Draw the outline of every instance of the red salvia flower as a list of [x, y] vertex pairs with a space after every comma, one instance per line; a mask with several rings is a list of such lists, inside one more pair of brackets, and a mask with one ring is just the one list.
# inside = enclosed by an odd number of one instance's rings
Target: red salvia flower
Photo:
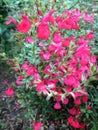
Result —
[[8, 86], [10, 87], [5, 91], [5, 93], [7, 96], [11, 96], [14, 95], [14, 91], [12, 86]]
[[26, 15], [24, 15], [22, 16], [22, 20], [17, 26], [17, 30], [22, 33], [26, 33], [30, 30], [31, 26], [31, 23]]

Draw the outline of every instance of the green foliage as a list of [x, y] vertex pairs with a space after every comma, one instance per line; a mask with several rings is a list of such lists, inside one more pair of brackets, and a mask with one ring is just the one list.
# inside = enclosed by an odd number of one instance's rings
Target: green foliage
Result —
[[23, 64], [24, 63], [24, 59], [30, 62], [31, 64], [38, 65], [40, 62], [38, 58], [38, 56], [40, 49], [35, 45], [37, 44], [32, 44], [24, 43], [24, 47], [21, 49], [21, 53], [19, 55], [19, 59], [21, 60], [20, 63]]
[[1, 118], [0, 121], [0, 128], [1, 130], [5, 130], [7, 128], [7, 124], [4, 122], [2, 122]]
[[3, 52], [10, 55], [7, 56], [11, 55], [10, 56], [14, 54], [13, 51], [13, 47], [15, 43], [15, 42], [11, 35], [14, 29], [14, 25], [6, 26], [5, 21], [6, 23], [7, 17], [9, 14], [10, 7], [7, 6], [5, 2], [5, 1], [2, 0], [0, 3], [0, 54], [4, 53]]
[[[18, 100], [19, 103], [21, 108], [27, 109], [26, 110], [25, 112], [24, 110], [25, 119], [26, 123], [29, 119], [32, 119], [34, 121], [42, 121], [46, 126], [47, 127], [48, 125], [48, 128], [50, 123], [51, 125], [51, 122], [56, 123], [54, 122], [59, 121], [59, 125], [62, 125], [64, 122], [66, 125], [66, 120], [68, 115], [67, 114], [68, 109], [67, 111], [68, 106], [64, 106], [66, 107], [60, 111], [56, 110], [58, 111], [54, 110], [53, 106], [55, 102], [52, 100], [54, 99], [50, 100], [50, 101], [43, 97], [43, 95], [41, 96], [37, 95], [36, 91], [33, 89], [35, 88], [33, 88], [26, 90], [25, 87], [21, 87], [23, 88], [20, 88], [17, 90]], [[29, 122], [25, 124], [25, 127], [28, 127], [29, 126]], [[66, 110], [66, 114], [65, 112]], [[60, 123], [61, 122], [63, 123]]]
[[[65, 0], [61, 0], [63, 1], [57, 0], [18, 0], [18, 1], [14, 0], [2, 0], [0, 3], [0, 22], [1, 20], [0, 27], [0, 38], [1, 36], [0, 43], [0, 53], [2, 57], [2, 59], [6, 60], [6, 57], [10, 57], [9, 56], [14, 58], [14, 61], [17, 61], [17, 63], [22, 64], [24, 63], [24, 59], [28, 61], [32, 64], [36, 66], [39, 64], [42, 64], [38, 56], [40, 50], [37, 46], [37, 44], [28, 44], [21, 40], [18, 42], [16, 41], [23, 37], [23, 35], [22, 34], [18, 34], [18, 39], [13, 36], [14, 32], [16, 34], [15, 29], [14, 31], [15, 26], [13, 25], [6, 26], [5, 23], [7, 19], [7, 16], [10, 15], [17, 19], [18, 16], [15, 14], [21, 14], [25, 13], [33, 17], [30, 19], [36, 18], [36, 14], [38, 10], [40, 10], [45, 14], [51, 9], [53, 8], [58, 11], [63, 12], [65, 8], [69, 9], [74, 8], [78, 8], [84, 12], [85, 8], [90, 12], [94, 14], [95, 16], [95, 23], [93, 27], [92, 25], [92, 30], [94, 30], [95, 36], [95, 41], [91, 43], [92, 47], [92, 50], [94, 54], [98, 55], [98, 28], [97, 30], [98, 24], [98, 15], [97, 10], [98, 12], [98, 8], [96, 5], [97, 1], [87, 0]], [[66, 113], [68, 113], [68, 108], [71, 108], [72, 103], [68, 106], [65, 106], [64, 109], [55, 111], [53, 107], [54, 103], [54, 101], [52, 98], [49, 102], [46, 97], [45, 99], [43, 96], [38, 96], [33, 86], [29, 86], [32, 88], [28, 89], [28, 84], [31, 81], [32, 77], [28, 77], [28, 78], [22, 81], [22, 83], [26, 83], [27, 87], [26, 89], [25, 86], [20, 87], [16, 90], [17, 98], [18, 101], [20, 105], [20, 108], [24, 109], [24, 114], [25, 126], [26, 130], [30, 130], [33, 128], [30, 125], [29, 119], [35, 120], [42, 121], [46, 124], [46, 128], [49, 127], [49, 123], [57, 121], [60, 121], [59, 125], [65, 123], [66, 125], [66, 120], [68, 116]], [[88, 84], [87, 85], [92, 87], [88, 87], [89, 97], [89, 104], [91, 105], [92, 109], [93, 110], [88, 111], [87, 108], [82, 107], [81, 110], [83, 113], [83, 118], [82, 118], [85, 123], [85, 120], [89, 126], [90, 124], [90, 129], [93, 130], [97, 130], [98, 122], [97, 124], [98, 116], [98, 88], [94, 87], [96, 82], [94, 78], [92, 85], [92, 86]], [[82, 29], [81, 34], [85, 34], [85, 30], [88, 31], [89, 25], [81, 27]], [[5, 128], [4, 124], [0, 123], [2, 124], [2, 128]], [[71, 35], [71, 34], [70, 30], [67, 35]], [[72, 34], [78, 35], [73, 31]], [[34, 33], [34, 30], [32, 30], [32, 33]], [[40, 66], [38, 70], [41, 70]], [[94, 69], [93, 67], [92, 70]]]
[[[89, 103], [91, 107], [92, 108], [91, 111], [92, 111], [92, 113], [91, 112], [89, 116], [90, 116], [89, 118], [90, 118], [91, 121], [91, 125], [92, 127], [91, 130], [97, 130], [98, 129], [98, 84], [97, 85], [96, 87], [93, 87], [93, 85], [92, 86], [88, 88], [88, 92], [89, 92]], [[98, 82], [97, 82], [98, 83]]]

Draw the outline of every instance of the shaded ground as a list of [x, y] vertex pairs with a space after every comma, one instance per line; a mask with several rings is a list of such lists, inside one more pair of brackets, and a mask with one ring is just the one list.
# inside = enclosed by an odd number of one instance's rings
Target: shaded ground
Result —
[[22, 119], [18, 118], [17, 117], [18, 113], [21, 113], [21, 115], [23, 110], [19, 110], [15, 107], [16, 103], [15, 100], [16, 102], [15, 98], [17, 97], [7, 97], [5, 94], [5, 90], [7, 89], [8, 85], [7, 85], [3, 82], [6, 80], [8, 80], [8, 83], [9, 85], [15, 80], [14, 75], [14, 74], [10, 72], [10, 68], [9, 66], [4, 64], [0, 64], [0, 130], [23, 130], [23, 123]]

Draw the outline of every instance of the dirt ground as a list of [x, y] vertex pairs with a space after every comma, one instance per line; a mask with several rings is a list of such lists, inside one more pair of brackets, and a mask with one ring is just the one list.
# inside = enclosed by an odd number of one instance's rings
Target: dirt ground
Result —
[[[17, 97], [7, 97], [5, 94], [5, 92], [8, 86], [9, 85], [12, 84], [13, 81], [15, 81], [14, 75], [15, 74], [11, 73], [10, 67], [8, 65], [4, 64], [0, 64], [0, 130], [23, 130], [23, 123], [22, 119], [18, 118], [17, 119], [17, 114], [21, 112], [23, 110], [20, 110], [16, 109], [15, 104], [16, 104], [16, 100], [14, 99]], [[8, 81], [8, 85], [4, 82], [6, 82], [6, 80]]]

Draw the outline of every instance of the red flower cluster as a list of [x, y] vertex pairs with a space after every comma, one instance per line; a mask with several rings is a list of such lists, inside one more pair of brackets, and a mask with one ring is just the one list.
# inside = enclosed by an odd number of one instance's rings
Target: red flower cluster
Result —
[[41, 122], [34, 122], [34, 127], [33, 125], [34, 130], [41, 130], [42, 124]]
[[13, 18], [10, 16], [8, 16], [9, 20], [7, 22], [6, 20], [6, 25], [12, 24], [10, 23], [16, 24], [17, 21]]
[[38, 34], [38, 38], [42, 40], [47, 40], [49, 38], [50, 34], [50, 32], [48, 24], [44, 23], [41, 23], [38, 27], [38, 31], [37, 29]]
[[15, 94], [14, 93], [13, 86], [9, 86], [9, 87], [5, 92], [5, 93], [7, 96], [11, 96]]
[[26, 15], [22, 15], [22, 20], [17, 26], [17, 30], [22, 33], [26, 33], [30, 30], [31, 26], [31, 23]]
[[85, 127], [85, 125], [81, 123], [79, 123], [77, 119], [76, 119], [72, 116], [71, 115], [68, 119], [69, 124], [75, 128], [79, 128], [84, 129]]
[[[42, 94], [42, 93], [47, 96], [47, 100], [54, 96], [55, 103], [54, 108], [58, 110], [62, 109], [62, 104], [65, 105], [69, 104], [72, 97], [74, 99], [73, 103], [76, 105], [68, 111], [71, 116], [68, 119], [69, 124], [73, 126], [75, 128], [83, 128], [86, 126], [85, 125], [79, 122], [75, 117], [76, 115], [79, 116], [81, 115], [81, 111], [79, 106], [88, 101], [88, 95], [86, 89], [86, 88], [82, 83], [87, 81], [89, 77], [91, 71], [91, 67], [93, 66], [97, 67], [96, 64], [96, 58], [91, 52], [90, 47], [89, 45], [90, 41], [94, 39], [94, 36], [93, 31], [91, 31], [85, 35], [81, 35], [77, 37], [78, 36], [73, 35], [69, 36], [67, 34], [65, 38], [65, 36], [64, 30], [65, 31], [73, 30], [78, 32], [80, 28], [80, 21], [82, 20], [85, 22], [89, 22], [93, 23], [94, 21], [93, 17], [88, 15], [88, 13], [83, 14], [78, 9], [70, 11], [66, 10], [61, 16], [53, 16], [54, 12], [56, 11], [52, 10], [47, 14], [43, 17], [36, 20], [36, 22], [38, 26], [35, 34], [37, 34], [38, 39], [34, 39], [40, 44], [37, 44], [40, 49], [39, 55], [40, 63], [38, 66], [33, 65], [27, 61], [25, 61], [23, 65], [22, 64], [20, 68], [24, 75], [19, 75], [16, 81], [17, 85], [21, 86], [23, 85], [22, 80], [31, 76], [31, 79], [29, 85], [35, 87], [36, 90], [38, 94]], [[21, 22], [17, 25], [17, 29], [19, 32], [26, 33], [30, 30], [31, 26], [31, 24], [27, 16], [23, 14], [22, 18], [23, 18]], [[33, 39], [29, 36], [27, 37], [26, 38], [26, 42], [32, 43]], [[36, 124], [35, 122], [34, 129], [39, 130], [41, 125], [41, 124]], [[39, 65], [43, 65], [41, 70], [39, 70]], [[38, 125], [38, 127], [35, 126], [36, 125]]]

